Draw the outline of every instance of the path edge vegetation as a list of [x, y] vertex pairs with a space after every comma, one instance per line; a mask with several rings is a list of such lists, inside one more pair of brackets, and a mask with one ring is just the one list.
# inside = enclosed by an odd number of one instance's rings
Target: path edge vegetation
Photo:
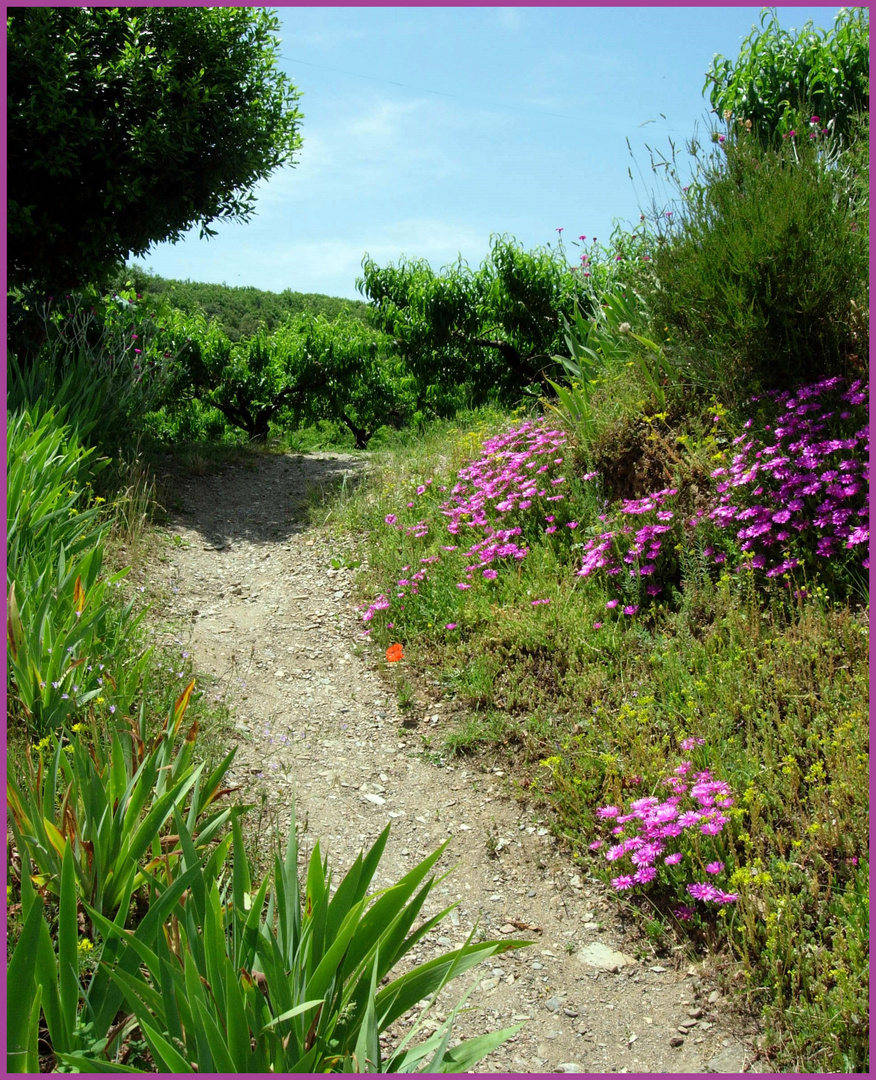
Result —
[[[672, 191], [603, 246], [562, 237], [528, 253], [511, 236], [495, 237], [481, 268], [362, 264], [367, 308], [267, 303], [254, 293], [233, 327], [114, 259], [143, 243], [91, 231], [87, 281], [69, 281], [69, 252], [55, 265], [14, 266], [7, 407], [7, 651], [9, 976], [22, 988], [9, 1014], [11, 1072], [67, 1066], [115, 1071], [330, 1071], [470, 1068], [510, 1031], [453, 1047], [450, 1026], [384, 1060], [378, 1035], [396, 1015], [495, 950], [523, 943], [470, 943], [377, 991], [382, 978], [425, 931], [417, 924], [437, 852], [381, 899], [367, 894], [385, 839], [363, 854], [336, 889], [317, 849], [299, 883], [294, 831], [278, 841], [268, 873], [257, 873], [243, 837], [247, 809], [222, 784], [234, 753], [203, 751], [204, 733], [222, 722], [181, 646], [160, 647], [127, 573], [155, 499], [148, 462], [169, 451], [201, 463], [256, 441], [274, 450], [369, 446], [375, 462], [361, 486], [329, 496], [321, 517], [369, 553], [361, 584], [363, 631], [396, 658], [389, 669], [405, 697], [418, 676], [460, 703], [465, 719], [441, 752], [505, 754], [521, 796], [549, 808], [573, 859], [605, 882], [660, 956], [678, 944], [710, 959], [736, 1000], [764, 1022], [766, 1059], [776, 1071], [867, 1072], [868, 957], [868, 349], [869, 130], [865, 11], [842, 9], [832, 30], [788, 36], [768, 11], [733, 65], [717, 56], [708, 75], [716, 122], [709, 138], [653, 158]], [[129, 42], [118, 86], [145, 77], [142, 17], [23, 10], [12, 19], [26, 123], [28, 63], [50, 39], [51, 18], [85, 41], [105, 16]], [[262, 175], [297, 150], [295, 89], [274, 79], [272, 114], [249, 131]], [[272, 27], [261, 13], [214, 14], [216, 35], [254, 33], [237, 60], [271, 86]], [[248, 216], [247, 180], [217, 173], [215, 196], [194, 217]], [[15, 220], [22, 246], [49, 224], [25, 207]], [[173, 215], [143, 225], [152, 240], [179, 226]], [[182, 31], [187, 13], [142, 15]], [[223, 1007], [202, 992], [203, 980], [223, 989]], [[302, 994], [291, 995], [287, 970], [299, 972]]]

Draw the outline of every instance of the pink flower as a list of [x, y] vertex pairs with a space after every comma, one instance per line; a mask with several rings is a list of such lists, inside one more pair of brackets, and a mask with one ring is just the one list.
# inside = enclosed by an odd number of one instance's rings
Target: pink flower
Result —
[[455, 623], [449, 623], [444, 626], [448, 630], [453, 630], [457, 628], [457, 624]]
[[491, 580], [496, 579], [498, 575], [496, 570], [489, 568], [483, 571], [482, 576], [486, 579]]
[[672, 865], [676, 864], [682, 860], [683, 856], [681, 852], [677, 852], [663, 858], [666, 865]]
[[619, 891], [628, 889], [633, 887], [634, 883], [633, 877], [626, 875], [621, 875], [611, 880], [611, 883], [614, 888]]
[[614, 599], [606, 602], [606, 609], [613, 609], [617, 607], [620, 600]]
[[721, 894], [720, 891], [710, 884], [704, 883], [691, 883], [686, 887], [689, 894], [696, 899], [707, 901], [717, 900]]
[[724, 869], [725, 863], [718, 861], [707, 864], [705, 868], [707, 873], [714, 874], [712, 875], [721, 873]]

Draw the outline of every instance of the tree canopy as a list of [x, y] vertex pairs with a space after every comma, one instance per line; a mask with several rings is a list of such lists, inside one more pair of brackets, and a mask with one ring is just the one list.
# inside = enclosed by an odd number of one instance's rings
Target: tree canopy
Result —
[[766, 145], [811, 119], [808, 112], [804, 117], [801, 110], [812, 110], [824, 125], [830, 124], [837, 135], [850, 136], [856, 115], [869, 109], [869, 12], [861, 8], [840, 8], [831, 31], [817, 30], [809, 20], [799, 32], [782, 30], [775, 9], [764, 8], [760, 25], [745, 39], [735, 63], [717, 53], [707, 73], [703, 91], [709, 90], [709, 100], [716, 114], [751, 126]]
[[171, 307], [190, 314], [201, 314], [209, 321], [215, 321], [232, 343], [255, 336], [261, 329], [271, 333], [290, 317], [300, 314], [322, 315], [329, 321], [344, 313], [366, 322], [370, 316], [370, 309], [365, 302], [312, 293], [302, 293], [287, 289], [279, 293], [248, 286], [238, 286], [167, 279], [146, 270], [136, 264], [120, 270], [110, 283], [115, 290], [131, 287], [148, 304]]
[[284, 163], [291, 163], [300, 144], [298, 92], [277, 66], [277, 20], [271, 12], [257, 8], [164, 7], [126, 8], [86, 7], [17, 7], [7, 11], [8, 177], [8, 277], [10, 286], [71, 288], [102, 279], [131, 254], [141, 257], [152, 243], [178, 239], [195, 224], [208, 236], [213, 221], [248, 221], [255, 210], [254, 185]]
[[375, 324], [395, 341], [418, 385], [418, 403], [438, 406], [443, 389], [467, 385], [476, 404], [494, 394], [501, 400], [515, 400], [528, 385], [544, 384], [545, 374], [555, 366], [551, 356], [562, 346], [562, 315], [571, 313], [576, 299], [585, 300], [581, 279], [571, 272], [563, 253], [544, 249], [527, 252], [509, 236], [492, 236], [490, 253], [478, 270], [472, 271], [463, 261], [436, 274], [425, 260], [400, 260], [381, 269], [367, 254], [363, 260], [363, 275], [357, 282], [358, 289], [373, 303]]

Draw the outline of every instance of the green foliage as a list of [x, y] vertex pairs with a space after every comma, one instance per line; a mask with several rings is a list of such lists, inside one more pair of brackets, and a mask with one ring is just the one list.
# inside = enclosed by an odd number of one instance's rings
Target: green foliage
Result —
[[52, 405], [74, 421], [80, 437], [110, 453], [131, 442], [145, 413], [163, 401], [177, 376], [168, 331], [156, 314], [138, 302], [132, 291], [102, 296], [95, 288], [57, 298], [26, 294], [17, 300], [18, 314], [10, 336], [9, 377], [7, 408], [14, 411]]
[[16, 992], [10, 997], [7, 1013], [7, 1072], [12, 1073], [39, 1073], [38, 1040], [42, 989], [35, 983], [35, 975], [38, 937], [42, 922], [42, 901], [31, 905], [8, 965], [7, 974], [8, 985], [16, 987]]
[[[802, 569], [770, 580], [749, 571], [717, 572], [691, 519], [702, 504], [714, 463], [737, 452], [721, 406], [712, 400], [680, 430], [660, 419], [659, 464], [687, 500], [658, 520], [668, 527], [657, 571], [668, 587], [658, 600], [635, 592], [648, 578], [578, 578], [573, 574], [583, 538], [614, 531], [622, 555], [632, 538], [611, 527], [617, 509], [594, 484], [570, 483], [564, 502], [553, 504], [557, 534], [528, 526], [523, 513], [489, 520], [494, 533], [513, 525], [522, 527], [529, 553], [510, 573], [501, 565], [495, 579], [465, 578], [446, 562], [441, 504], [487, 435], [500, 430], [501, 420], [450, 426], [423, 445], [419, 439], [388, 453], [337, 510], [339, 525], [367, 536], [363, 597], [372, 601], [372, 637], [404, 643], [407, 677], [436, 680], [468, 715], [448, 743], [459, 752], [505, 753], [517, 782], [557, 815], [557, 829], [586, 866], [597, 832], [596, 807], [659, 792], [669, 758], [689, 735], [706, 739], [708, 754], [695, 768], [711, 767], [738, 795], [716, 855], [727, 864], [738, 903], [682, 923], [666, 914], [661, 933], [700, 949], [725, 950], [742, 976], [733, 983], [765, 1017], [771, 1068], [866, 1071], [868, 788], [868, 630], [866, 609], [849, 600], [828, 568], [822, 583]], [[568, 480], [584, 471], [571, 452], [562, 452], [562, 473]], [[642, 603], [635, 617], [619, 616], [628, 598]], [[657, 519], [652, 513], [634, 517], [630, 532]], [[579, 523], [561, 547], [557, 542], [569, 520]], [[410, 582], [407, 571], [420, 564], [428, 575]], [[600, 424], [603, 399], [592, 399], [594, 418]], [[643, 900], [642, 918], [653, 922], [656, 912]], [[685, 457], [670, 458], [665, 448], [674, 444]], [[386, 517], [395, 537], [388, 544]]]
[[366, 254], [357, 288], [373, 302], [375, 323], [392, 337], [415, 381], [417, 409], [428, 409], [435, 415], [448, 415], [465, 402], [481, 405], [493, 396], [504, 403], [516, 401], [533, 384], [545, 385], [546, 372], [554, 366], [551, 358], [562, 342], [562, 313], [570, 314], [575, 298], [583, 299], [583, 287], [567, 266], [564, 254], [544, 249], [526, 253], [512, 238], [493, 236], [490, 254], [476, 272], [461, 262], [436, 274], [425, 261], [411, 260], [381, 268]]
[[332, 320], [343, 314], [368, 322], [369, 310], [365, 302], [331, 297], [320, 294], [304, 294], [287, 289], [280, 293], [263, 290], [248, 286], [232, 286], [166, 279], [135, 264], [119, 272], [111, 284], [118, 291], [132, 288], [149, 304], [162, 304], [189, 315], [201, 315], [209, 322], [215, 322], [232, 343], [255, 336], [261, 330], [271, 334], [292, 316], [308, 314]]
[[[121, 927], [94, 911], [90, 913], [119, 961], [109, 973], [142, 1030], [159, 1070], [177, 1072], [278, 1073], [464, 1071], [519, 1029], [511, 1028], [448, 1048], [454, 1013], [432, 1037], [415, 1046], [407, 1046], [419, 1026], [384, 1060], [379, 1035], [420, 1000], [434, 998], [447, 983], [487, 958], [524, 944], [514, 941], [472, 943], [392, 977], [394, 968], [451, 909], [446, 909], [412, 929], [436, 879], [429, 874], [443, 851], [443, 845], [391, 887], [368, 894], [388, 838], [388, 827], [367, 852], [362, 852], [333, 893], [331, 875], [316, 843], [303, 882], [299, 883], [296, 827], [293, 819], [285, 854], [277, 851], [272, 875], [255, 888], [239, 825], [234, 823], [234, 849], [230, 877], [219, 886], [220, 862], [197, 852], [188, 826], [177, 813], [175, 823], [183, 853], [176, 881], [155, 882], [154, 911], [172, 915], [174, 950], [169, 949], [162, 924], [157, 919], [125, 936]], [[105, 1060], [61, 1053], [62, 1061], [86, 1070], [127, 1071]], [[187, 890], [182, 906], [170, 907], [164, 899], [177, 897], [183, 884]]]
[[[115, 592], [127, 570], [106, 577], [102, 574], [106, 523], [99, 521], [101, 496], [85, 506], [97, 470], [92, 463], [93, 450], [84, 450], [76, 437], [52, 409], [36, 409], [10, 417], [7, 432], [7, 530], [8, 538], [7, 583], [7, 689], [10, 717], [23, 720], [29, 731], [41, 736], [53, 730], [78, 710], [104, 693], [125, 710], [129, 706], [148, 657], [138, 650], [133, 602], [122, 604]], [[101, 689], [105, 682], [112, 683], [112, 691]]]
[[634, 367], [643, 387], [659, 409], [666, 410], [668, 387], [676, 397], [681, 391], [680, 377], [663, 348], [655, 342], [636, 332], [647, 320], [640, 298], [620, 283], [618, 291], [603, 295], [595, 305], [593, 318], [585, 320], [576, 304], [573, 324], [564, 318], [565, 342], [570, 355], [553, 357], [562, 364], [570, 381], [567, 386], [548, 380], [557, 401], [546, 401], [548, 408], [560, 417], [565, 429], [573, 433], [578, 448], [587, 455], [596, 436], [597, 422], [591, 399], [595, 388], [612, 376], [616, 382], [625, 367]]
[[247, 341], [232, 344], [215, 322], [208, 323], [201, 317], [178, 319], [173, 338], [178, 362], [177, 409], [186, 407], [194, 393], [205, 407], [218, 410], [228, 422], [245, 432], [250, 441], [266, 442], [272, 421], [295, 426], [327, 420], [344, 424], [352, 433], [357, 447], [364, 448], [377, 428], [388, 423], [401, 424], [409, 405], [385, 337], [350, 315], [340, 314], [332, 321], [306, 314], [291, 319], [270, 336], [263, 331]]
[[254, 185], [293, 157], [300, 144], [298, 94], [277, 67], [277, 19], [270, 11], [254, 8], [20, 8], [7, 12], [9, 279], [12, 284], [70, 288], [101, 279], [130, 254], [143, 255], [152, 243], [178, 239], [195, 223], [209, 236], [211, 221], [248, 221], [254, 212]]
[[840, 8], [831, 31], [819, 30], [809, 20], [799, 32], [781, 29], [776, 9], [762, 9], [759, 31], [756, 27], [744, 41], [735, 63], [716, 53], [707, 73], [703, 92], [710, 88], [709, 99], [714, 111], [729, 123], [731, 119], [753, 130], [765, 148], [793, 129], [807, 132], [810, 115], [817, 115], [822, 126], [830, 126], [835, 134], [847, 140], [853, 133], [854, 116], [869, 109], [869, 11], [865, 8]]
[[7, 571], [29, 558], [42, 565], [52, 559], [62, 546], [69, 558], [92, 548], [99, 542], [105, 527], [97, 522], [100, 508], [84, 506], [89, 479], [108, 463], [94, 460], [94, 448], [84, 448], [76, 435], [63, 422], [65, 412], [39, 408], [9, 415], [7, 425]]
[[189, 353], [182, 372], [188, 371], [193, 378], [193, 387], [204, 403], [219, 410], [228, 422], [242, 429], [252, 441], [262, 442], [267, 440], [270, 421], [296, 390], [278, 353], [270, 347], [266, 335], [262, 334], [235, 347], [214, 324], [208, 324], [200, 340], [187, 341]]
[[298, 391], [289, 408], [295, 426], [327, 420], [343, 423], [353, 435], [357, 449], [364, 449], [377, 428], [389, 424], [400, 427], [413, 408], [400, 362], [393, 354], [388, 339], [356, 318], [341, 314], [330, 322], [324, 317], [300, 316], [279, 330], [271, 339], [271, 346], [294, 378]]
[[62, 860], [57, 925], [54, 945], [46, 919], [42, 897], [37, 895], [31, 882], [22, 877], [21, 896], [24, 925], [7, 977], [16, 977], [14, 1000], [10, 1007], [10, 1034], [7, 1057], [10, 1072], [38, 1072], [37, 1042], [39, 1019], [42, 1012], [51, 1042], [60, 1051], [70, 1052], [80, 1047], [77, 1019], [79, 997], [77, 940], [78, 936], [76, 892], [72, 858], [68, 848]]
[[144, 856], [151, 855], [150, 869], [172, 862], [160, 837], [175, 809], [181, 812], [188, 803], [187, 823], [198, 847], [205, 848], [237, 810], [211, 808], [235, 753], [230, 752], [211, 775], [204, 775], [204, 764], [194, 766], [192, 759], [198, 726], [196, 721], [182, 740], [179, 732], [194, 686], [193, 680], [174, 703], [163, 726], [153, 737], [147, 730], [145, 707], [129, 732], [109, 723], [104, 731], [94, 722], [74, 724], [68, 737], [50, 734], [36, 746], [37, 764], [27, 752], [25, 774], [21, 781], [8, 771], [7, 794], [13, 831], [22, 856], [35, 862], [39, 886], [58, 896], [62, 879], [62, 863], [71, 851], [78, 892], [96, 911], [112, 919], [121, 908], [125, 914], [134, 892], [146, 882]]
[[679, 217], [664, 229], [664, 241], [654, 250], [650, 278], [639, 282], [656, 326], [670, 338], [667, 351], [699, 382], [735, 405], [757, 387], [784, 388], [828, 375], [846, 373], [861, 345], [855, 327], [855, 308], [866, 307], [868, 268], [867, 230], [861, 226], [863, 209], [853, 193], [855, 182], [829, 142], [787, 139], [778, 149], [763, 150], [744, 133], [705, 155], [691, 145], [699, 176], [683, 193]]

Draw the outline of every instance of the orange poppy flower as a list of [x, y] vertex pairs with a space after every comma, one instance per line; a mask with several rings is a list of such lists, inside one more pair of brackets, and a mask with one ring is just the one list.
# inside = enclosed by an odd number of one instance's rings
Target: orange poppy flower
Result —
[[386, 660], [391, 663], [398, 661], [404, 658], [403, 645], [396, 643], [389, 646], [386, 651]]

